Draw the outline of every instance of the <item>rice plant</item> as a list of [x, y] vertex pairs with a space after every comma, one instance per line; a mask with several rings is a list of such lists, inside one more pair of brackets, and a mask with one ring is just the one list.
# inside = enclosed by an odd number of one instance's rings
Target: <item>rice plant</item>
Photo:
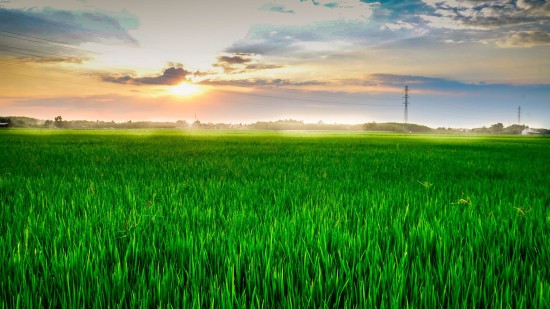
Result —
[[547, 159], [550, 145], [547, 138], [450, 136], [442, 138], [413, 135], [242, 132], [5, 130], [0, 132], [0, 303], [3, 308], [50, 306], [93, 307], [315, 307], [550, 307], [550, 166]]

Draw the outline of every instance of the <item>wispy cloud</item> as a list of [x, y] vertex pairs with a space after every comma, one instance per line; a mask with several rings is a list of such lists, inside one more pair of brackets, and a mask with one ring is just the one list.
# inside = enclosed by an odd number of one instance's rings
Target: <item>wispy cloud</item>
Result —
[[328, 84], [325, 82], [313, 80], [303, 81], [293, 81], [289, 79], [264, 79], [258, 78], [256, 79], [248, 79], [226, 80], [221, 80], [209, 79], [201, 81], [200, 83], [205, 85], [228, 86], [253, 87], [274, 87], [291, 86], [295, 87], [310, 86], [322, 86]]
[[91, 59], [87, 57], [60, 56], [52, 56], [50, 57], [18, 57], [16, 61], [23, 63], [30, 63], [51, 64], [60, 63], [81, 64]]
[[[36, 36], [51, 40], [59, 41], [70, 44], [79, 44], [87, 42], [96, 42], [107, 41], [111, 43], [117, 42], [129, 45], [137, 45], [137, 40], [129, 34], [127, 30], [122, 24], [118, 17], [112, 16], [104, 12], [70, 11], [50, 8], [36, 9], [10, 9], [0, 8], [0, 28], [4, 31], [14, 32], [25, 35]], [[125, 16], [125, 20], [134, 18], [131, 16]], [[133, 23], [138, 24], [137, 20]]]
[[217, 62], [212, 67], [218, 67], [223, 69], [224, 73], [229, 74], [236, 74], [249, 72], [262, 70], [275, 69], [283, 67], [284, 66], [265, 63], [262, 63], [260, 59], [254, 54], [250, 53], [237, 53], [235, 54], [220, 56], [217, 58]]
[[355, 20], [366, 21], [372, 16], [374, 7], [379, 3], [368, 3], [364, 1], [356, 0], [275, 0], [265, 3], [258, 10], [270, 12], [276, 14], [269, 17], [265, 22], [267, 24], [277, 24], [281, 22], [285, 24], [303, 25], [318, 22], [330, 20]]
[[408, 86], [414, 89], [425, 90], [432, 92], [457, 93], [468, 93], [474, 91], [503, 90], [522, 90], [534, 93], [543, 92], [550, 93], [550, 84], [542, 84], [520, 85], [497, 83], [488, 83], [482, 82], [474, 83], [470, 83], [443, 78], [425, 76], [405, 75], [387, 74], [379, 73], [367, 76], [363, 81], [369, 85], [399, 88]]

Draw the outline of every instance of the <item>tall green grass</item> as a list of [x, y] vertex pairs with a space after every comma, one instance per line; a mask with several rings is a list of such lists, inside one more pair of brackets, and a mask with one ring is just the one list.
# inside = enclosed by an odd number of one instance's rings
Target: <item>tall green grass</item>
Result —
[[365, 134], [313, 134], [159, 131], [8, 131], [0, 131], [0, 305], [5, 308], [46, 306], [111, 307], [350, 307], [550, 307], [550, 189], [549, 140], [544, 138], [451, 136], [447, 137]]

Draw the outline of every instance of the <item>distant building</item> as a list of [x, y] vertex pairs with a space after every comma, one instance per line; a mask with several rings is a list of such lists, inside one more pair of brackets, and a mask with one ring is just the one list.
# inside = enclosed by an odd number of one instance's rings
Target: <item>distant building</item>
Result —
[[6, 127], [10, 124], [6, 122], [7, 123], [3, 122], [0, 122], [0, 127]]
[[521, 135], [539, 135], [542, 133], [536, 130], [534, 130], [530, 128], [526, 128], [522, 130]]

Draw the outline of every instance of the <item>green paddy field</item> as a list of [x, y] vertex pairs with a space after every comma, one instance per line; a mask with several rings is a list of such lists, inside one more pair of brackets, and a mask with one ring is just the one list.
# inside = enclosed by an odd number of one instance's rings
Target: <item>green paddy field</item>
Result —
[[550, 139], [544, 137], [413, 135], [326, 132], [144, 131], [8, 130], [0, 130], [0, 308], [70, 307], [89, 308], [109, 307], [314, 308], [388, 308], [481, 307], [550, 308]]

